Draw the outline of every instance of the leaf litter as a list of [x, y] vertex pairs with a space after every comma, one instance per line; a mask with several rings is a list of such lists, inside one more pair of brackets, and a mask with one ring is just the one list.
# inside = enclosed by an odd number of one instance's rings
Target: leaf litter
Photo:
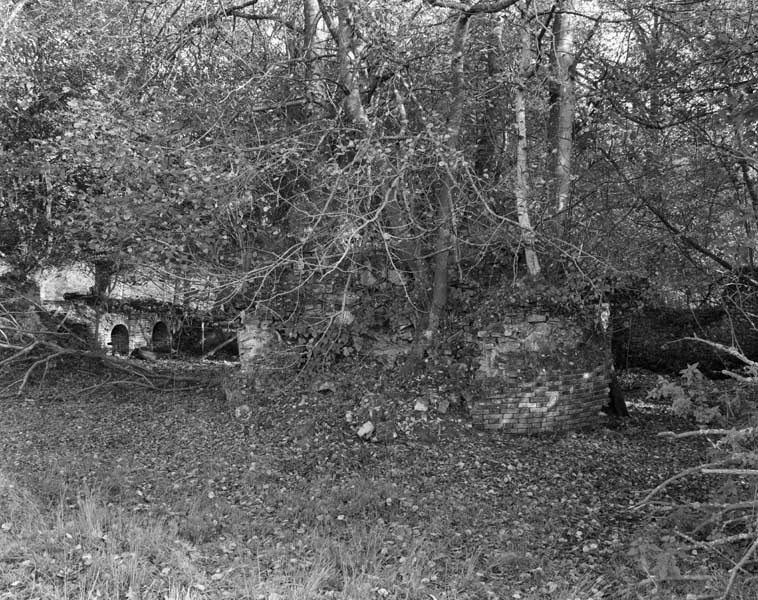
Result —
[[[411, 386], [387, 390], [377, 389], [376, 381], [388, 382], [366, 368], [355, 368], [314, 383], [305, 378], [258, 388], [245, 402], [246, 409], [230, 406], [219, 385], [172, 393], [110, 387], [86, 396], [77, 395], [78, 380], [61, 378], [54, 384], [40, 386], [32, 401], [6, 398], [0, 423], [0, 469], [37, 490], [51, 472], [64, 482], [74, 505], [78, 488], [99, 490], [107, 501], [175, 523], [179, 552], [190, 554], [210, 573], [205, 584], [222, 586], [254, 567], [259, 578], [266, 579], [317, 566], [323, 552], [342, 552], [330, 542], [348, 544], [357, 528], [375, 547], [377, 558], [397, 571], [396, 581], [375, 584], [389, 596], [410, 585], [433, 591], [445, 589], [450, 572], [468, 570], [477, 591], [500, 597], [542, 593], [547, 597], [560, 586], [589, 577], [624, 583], [620, 568], [635, 536], [645, 525], [646, 513], [632, 510], [646, 492], [679, 470], [696, 465], [706, 452], [701, 439], [672, 443], [656, 436], [659, 431], [690, 428], [660, 407], [641, 407], [627, 420], [618, 427], [551, 435], [517, 437], [472, 430], [463, 407], [444, 407], [444, 414], [417, 410], [420, 402], [430, 409], [429, 390]], [[390, 400], [393, 424], [414, 418], [413, 427], [396, 426], [393, 437], [368, 442], [344, 416], [358, 411], [368, 389]], [[340, 588], [342, 583], [326, 579], [321, 588]], [[424, 573], [421, 581], [410, 581], [415, 573]], [[315, 539], [327, 544], [316, 548]]]

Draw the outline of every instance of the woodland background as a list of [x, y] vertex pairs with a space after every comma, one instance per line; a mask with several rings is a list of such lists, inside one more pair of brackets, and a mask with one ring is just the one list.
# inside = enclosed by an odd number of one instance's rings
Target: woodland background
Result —
[[465, 313], [490, 291], [507, 299], [543, 301], [572, 309], [619, 290], [645, 302], [686, 308], [724, 306], [725, 286], [742, 294], [754, 286], [758, 104], [755, 11], [750, 1], [640, 2], [539, 1], [423, 2], [325, 1], [217, 3], [180, 1], [4, 2], [0, 91], [0, 251], [5, 262], [22, 278], [40, 267], [75, 262], [91, 264], [105, 280], [130, 274], [214, 286], [216, 306], [235, 311], [269, 305], [331, 275], [391, 282], [382, 303], [414, 325], [418, 339], [433, 339], [447, 313]]
[[[257, 600], [387, 598], [572, 600], [755, 597], [758, 491], [755, 304], [758, 153], [758, 31], [753, 0], [406, 0], [243, 0], [15, 0], [0, 3], [0, 260], [0, 376], [0, 598], [253, 599]], [[682, 375], [668, 380], [629, 368], [618, 375], [632, 414], [589, 432], [512, 438], [473, 432], [450, 347], [455, 332], [524, 305], [573, 316], [600, 302], [611, 302], [614, 334], [638, 345], [614, 346], [617, 367], [642, 366]], [[33, 303], [29, 281], [41, 268], [88, 264], [95, 275], [94, 298], [104, 303], [116, 280], [170, 282], [190, 307], [210, 301], [215, 318], [238, 319], [242, 312], [276, 320], [281, 335], [306, 343], [320, 339], [327, 369], [263, 374], [244, 381], [242, 405], [226, 387], [238, 374], [202, 363], [125, 361], [94, 352]], [[380, 330], [414, 343], [415, 364], [403, 370], [361, 357], [356, 340]], [[379, 406], [399, 426], [383, 440], [365, 441], [354, 429]], [[301, 318], [325, 286], [336, 298], [317, 323]], [[688, 355], [677, 355], [673, 340], [694, 334]], [[708, 380], [694, 361], [711, 376], [731, 367], [731, 379]]]

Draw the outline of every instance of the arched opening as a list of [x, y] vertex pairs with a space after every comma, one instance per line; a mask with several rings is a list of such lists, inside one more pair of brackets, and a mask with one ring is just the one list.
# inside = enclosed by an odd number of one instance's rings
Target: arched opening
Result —
[[168, 352], [170, 348], [171, 337], [169, 329], [166, 323], [162, 321], [158, 321], [153, 327], [152, 331], [151, 342], [153, 350], [159, 352]]
[[129, 332], [126, 326], [119, 324], [114, 327], [111, 332], [111, 345], [113, 354], [128, 355], [129, 353]]

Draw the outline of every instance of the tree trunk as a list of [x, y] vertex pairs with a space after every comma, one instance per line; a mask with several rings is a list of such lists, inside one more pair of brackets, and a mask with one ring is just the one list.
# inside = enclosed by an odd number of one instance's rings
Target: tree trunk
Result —
[[514, 91], [515, 126], [517, 137], [516, 183], [515, 187], [516, 207], [527, 269], [530, 277], [537, 277], [541, 270], [539, 260], [535, 250], [535, 236], [531, 225], [528, 207], [529, 192], [527, 135], [525, 89], [526, 81], [531, 70], [531, 38], [525, 23], [521, 33], [521, 50], [519, 68], [519, 80]]
[[[390, 243], [401, 268], [413, 273], [418, 283], [420, 279], [426, 279], [425, 269], [420, 266], [421, 249], [411, 231], [411, 226], [400, 202], [403, 185], [403, 172], [397, 172], [383, 150], [375, 146], [367, 155], [367, 160], [373, 163], [377, 173], [384, 174], [380, 185], [383, 210], [386, 216], [388, 238], [396, 243]], [[360, 55], [362, 42], [355, 42], [355, 18], [350, 0], [339, 0], [337, 5], [338, 25], [331, 27], [338, 46], [338, 62], [339, 82], [345, 95], [341, 105], [349, 120], [362, 131], [367, 140], [372, 134], [372, 127], [362, 102], [359, 85]], [[396, 89], [395, 96], [401, 113], [405, 115], [405, 108], [401, 93]], [[407, 126], [404, 119], [403, 128]]]
[[338, 0], [337, 7], [338, 24], [336, 31], [338, 38], [338, 54], [339, 82], [345, 94], [342, 104], [345, 111], [353, 123], [368, 133], [371, 126], [360, 96], [359, 80], [360, 60], [363, 43], [354, 34], [355, 25], [353, 3], [349, 0]]
[[506, 103], [503, 92], [504, 86], [503, 80], [505, 53], [502, 39], [504, 28], [504, 15], [495, 15], [495, 21], [490, 36], [486, 57], [488, 84], [485, 99], [485, 105], [480, 117], [479, 130], [476, 149], [475, 173], [484, 178], [492, 185], [497, 185], [503, 174], [509, 142], [508, 120], [506, 114]]
[[436, 238], [431, 301], [421, 343], [427, 346], [432, 343], [439, 329], [447, 302], [448, 288], [448, 270], [451, 249], [454, 243], [453, 226], [453, 208], [457, 185], [458, 142], [462, 125], [465, 94], [464, 67], [464, 52], [468, 34], [469, 15], [461, 13], [456, 22], [453, 38], [450, 68], [451, 68], [450, 104], [445, 135], [445, 156], [442, 162], [443, 172], [437, 193], [437, 234]]
[[628, 417], [629, 415], [628, 409], [624, 397], [624, 395], [619, 382], [615, 370], [612, 370], [611, 375], [611, 379], [609, 385], [609, 400], [605, 410], [608, 414], [619, 417]]
[[325, 53], [328, 34], [321, 13], [318, 0], [303, 0], [304, 29], [303, 34], [303, 56], [305, 60], [305, 78], [306, 112], [309, 116], [322, 113], [325, 102], [327, 96], [322, 71], [322, 59]]
[[[746, 194], [743, 209], [745, 215], [744, 226], [747, 240], [753, 239], [758, 228], [758, 187], [756, 183], [756, 168], [750, 164], [748, 159], [751, 155], [750, 149], [745, 145], [743, 132], [745, 128], [745, 114], [735, 111], [730, 119], [734, 133], [736, 162], [739, 168]], [[747, 256], [744, 257], [745, 263], [753, 267], [755, 262], [754, 247], [745, 243]]]
[[571, 183], [571, 157], [573, 141], [572, 137], [575, 111], [574, 66], [574, 0], [561, 0], [553, 21], [552, 81], [550, 85], [551, 107], [549, 128], [551, 135], [554, 160], [553, 169], [553, 196], [558, 217], [559, 234], [563, 235], [569, 202]]

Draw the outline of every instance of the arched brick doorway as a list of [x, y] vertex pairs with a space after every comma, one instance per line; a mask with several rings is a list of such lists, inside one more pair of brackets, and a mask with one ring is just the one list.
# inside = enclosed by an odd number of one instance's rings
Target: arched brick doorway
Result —
[[111, 346], [113, 354], [128, 355], [129, 353], [129, 332], [126, 326], [122, 324], [118, 324], [111, 330]]
[[166, 323], [162, 321], [159, 321], [153, 326], [151, 338], [151, 342], [153, 350], [158, 351], [164, 351], [166, 352], [170, 350], [171, 335], [168, 327]]

